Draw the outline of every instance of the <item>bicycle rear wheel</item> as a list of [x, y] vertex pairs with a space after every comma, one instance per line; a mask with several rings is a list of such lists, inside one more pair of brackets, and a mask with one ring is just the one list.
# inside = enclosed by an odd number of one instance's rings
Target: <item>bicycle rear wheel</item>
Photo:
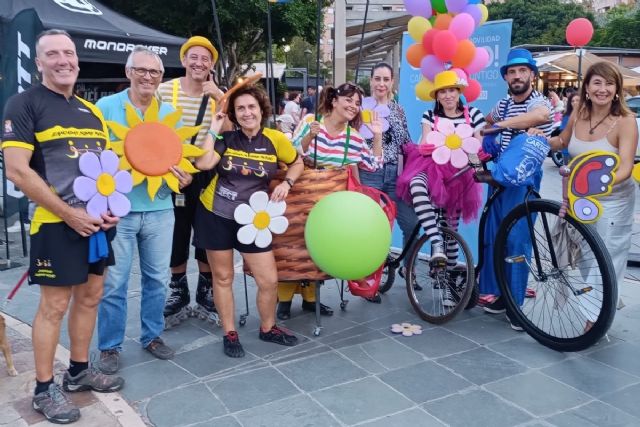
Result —
[[[431, 243], [424, 234], [414, 246], [409, 256], [409, 264], [405, 280], [408, 296], [411, 304], [419, 316], [425, 321], [436, 324], [442, 324], [456, 316], [468, 303], [475, 285], [475, 277], [473, 260], [471, 252], [466, 242], [458, 233], [448, 228], [441, 229], [448, 260], [445, 266], [431, 265], [428, 258], [425, 254], [431, 254]], [[416, 282], [422, 287], [421, 291], [416, 290], [411, 279], [415, 275]]]
[[[604, 336], [613, 321], [617, 296], [617, 287], [614, 269], [609, 255], [602, 240], [591, 226], [579, 222], [567, 215], [563, 218], [559, 217], [560, 204], [549, 200], [532, 200], [513, 209], [502, 222], [497, 234], [494, 252], [494, 266], [498, 283], [511, 316], [520, 323], [526, 332], [543, 345], [559, 351], [578, 351], [587, 348]], [[526, 287], [535, 290], [535, 297], [523, 299]]]
[[396, 269], [395, 265], [392, 263], [393, 259], [393, 254], [389, 253], [385, 261], [384, 267], [381, 279], [380, 286], [378, 291], [382, 294], [386, 292], [391, 288], [395, 281]]

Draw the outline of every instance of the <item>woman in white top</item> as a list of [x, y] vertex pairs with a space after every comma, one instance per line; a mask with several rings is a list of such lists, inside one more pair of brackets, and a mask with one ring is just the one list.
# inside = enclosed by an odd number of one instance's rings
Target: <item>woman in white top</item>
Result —
[[[568, 147], [569, 155], [576, 156], [587, 151], [600, 150], [616, 153], [620, 156], [620, 164], [616, 173], [612, 193], [599, 199], [603, 210], [602, 215], [596, 224], [598, 233], [602, 238], [611, 255], [619, 289], [623, 281], [630, 246], [635, 198], [635, 186], [630, 178], [633, 167], [638, 138], [638, 133], [634, 115], [625, 102], [622, 89], [623, 77], [615, 66], [608, 62], [599, 62], [591, 66], [586, 73], [580, 96], [578, 108], [574, 110], [566, 126], [559, 136], [553, 137], [549, 140], [552, 149], [559, 150]], [[587, 321], [587, 328], [591, 326], [591, 321]]]

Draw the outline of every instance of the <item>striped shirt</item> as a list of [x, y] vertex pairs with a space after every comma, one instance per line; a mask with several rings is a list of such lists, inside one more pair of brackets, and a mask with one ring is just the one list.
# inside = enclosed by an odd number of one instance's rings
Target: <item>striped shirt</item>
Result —
[[[475, 132], [483, 128], [486, 124], [484, 116], [480, 110], [474, 107], [469, 107], [468, 113], [469, 117], [469, 124]], [[435, 126], [435, 114], [433, 110], [428, 110], [423, 113], [421, 124], [430, 124], [432, 131]], [[455, 126], [468, 122], [464, 114], [459, 115], [461, 116], [454, 117], [444, 117], [452, 121]]]
[[[382, 163], [382, 157], [374, 156], [373, 152], [367, 145], [363, 137], [353, 128], [349, 127], [336, 136], [330, 135], [321, 120], [320, 131], [316, 138], [312, 139], [307, 150], [302, 154], [309, 162], [313, 162], [315, 153], [316, 165], [319, 168], [334, 168], [352, 164], [357, 164], [365, 170], [372, 171], [378, 169]], [[296, 148], [300, 147], [302, 140], [310, 131], [310, 123], [314, 120], [314, 115], [308, 115], [303, 118], [303, 124], [300, 125], [293, 136], [293, 143]], [[315, 141], [317, 141], [317, 154], [315, 148]]]
[[[498, 103], [493, 109], [490, 114], [494, 122], [497, 122], [521, 115], [540, 107], [546, 107], [549, 111], [549, 121], [543, 125], [535, 126], [544, 132], [546, 136], [550, 136], [552, 129], [553, 119], [551, 103], [539, 92], [534, 90], [524, 101], [517, 103], [510, 96], [502, 99]], [[503, 151], [509, 143], [511, 139], [521, 133], [527, 132], [525, 130], [507, 128], [501, 135], [501, 150]]]
[[[194, 126], [199, 112], [202, 101], [202, 96], [194, 97], [188, 96], [182, 89], [179, 78], [160, 83], [155, 96], [162, 102], [171, 104], [176, 110], [181, 109], [182, 113], [181, 119], [184, 126]], [[196, 145], [202, 145], [205, 140], [207, 132], [210, 127], [212, 117], [215, 111], [215, 101], [209, 96], [207, 108], [203, 117], [200, 130], [195, 141]], [[191, 143], [191, 137], [184, 142]]]

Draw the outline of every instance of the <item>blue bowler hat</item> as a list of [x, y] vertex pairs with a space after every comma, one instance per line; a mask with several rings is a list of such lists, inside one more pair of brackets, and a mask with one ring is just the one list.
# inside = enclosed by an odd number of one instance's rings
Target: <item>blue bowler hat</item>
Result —
[[508, 55], [506, 64], [500, 68], [501, 75], [504, 77], [506, 74], [508, 67], [516, 65], [525, 65], [535, 72], [534, 73], [538, 74], [538, 70], [536, 62], [533, 58], [531, 53], [527, 50], [522, 48], [517, 48], [511, 50]]

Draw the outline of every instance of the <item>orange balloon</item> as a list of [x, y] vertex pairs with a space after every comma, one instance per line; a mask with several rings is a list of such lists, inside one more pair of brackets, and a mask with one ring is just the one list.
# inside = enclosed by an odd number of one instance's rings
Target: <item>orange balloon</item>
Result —
[[410, 65], [416, 68], [419, 68], [422, 59], [426, 54], [422, 44], [412, 44], [407, 50], [406, 56], [408, 61]]
[[473, 42], [467, 39], [465, 39], [458, 42], [455, 54], [452, 60], [453, 67], [459, 68], [463, 68], [471, 63], [475, 56], [476, 48]]
[[438, 14], [436, 18], [434, 28], [441, 30], [447, 30], [453, 18], [450, 14]]

